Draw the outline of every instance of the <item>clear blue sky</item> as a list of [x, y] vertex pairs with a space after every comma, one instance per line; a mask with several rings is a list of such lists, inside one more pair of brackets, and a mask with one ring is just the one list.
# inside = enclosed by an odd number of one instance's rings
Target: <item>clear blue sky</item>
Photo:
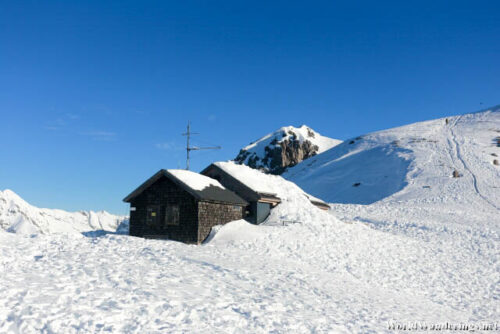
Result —
[[88, 209], [127, 213], [121, 199], [160, 168], [176, 168], [185, 166], [184, 138], [180, 136], [190, 119], [194, 130], [202, 133], [193, 142], [200, 145], [221, 144], [222, 150], [193, 153], [192, 169], [198, 171], [213, 161], [233, 159], [240, 148], [253, 140], [282, 126], [307, 124], [324, 135], [344, 139], [365, 133], [418, 121], [473, 111], [500, 103], [500, 1], [429, 1], [301, 1], [1, 1], [0, 9], [0, 189], [12, 189], [34, 205], [71, 210]]

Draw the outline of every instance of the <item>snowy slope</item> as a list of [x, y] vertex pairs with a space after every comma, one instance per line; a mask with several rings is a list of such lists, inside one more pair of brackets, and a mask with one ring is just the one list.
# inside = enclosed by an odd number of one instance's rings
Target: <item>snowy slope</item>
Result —
[[11, 232], [27, 234], [42, 233], [48, 234], [55, 233], [78, 233], [97, 230], [111, 231], [115, 231], [120, 224], [127, 218], [116, 216], [103, 211], [96, 212], [92, 211], [68, 212], [62, 210], [52, 209], [43, 209], [35, 207], [29, 204], [11, 190], [0, 191], [0, 229], [6, 230]]
[[[387, 200], [450, 203], [468, 205], [472, 204], [490, 209], [500, 209], [500, 167], [493, 164], [500, 152], [496, 139], [500, 134], [500, 106], [486, 111], [423, 122], [369, 134], [347, 141], [288, 170], [283, 176], [296, 183], [306, 191], [329, 202], [338, 203], [369, 204], [393, 196]], [[451, 177], [455, 169], [462, 176], [458, 178]]]
[[292, 166], [310, 157], [327, 150], [341, 143], [342, 141], [322, 136], [313, 130], [305, 125], [298, 128], [291, 126], [283, 127], [263, 137], [241, 149], [234, 161], [240, 164], [244, 164], [263, 171], [274, 174], [281, 174], [287, 167]]

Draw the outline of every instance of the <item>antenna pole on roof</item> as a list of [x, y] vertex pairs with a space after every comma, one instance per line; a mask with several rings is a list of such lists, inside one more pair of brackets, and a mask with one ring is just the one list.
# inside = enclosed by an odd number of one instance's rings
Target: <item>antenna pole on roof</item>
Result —
[[187, 128], [187, 132], [182, 134], [182, 135], [187, 137], [186, 150], [186, 170], [189, 170], [190, 166], [190, 151], [200, 150], [215, 149], [221, 149], [221, 146], [203, 147], [194, 146], [190, 146], [190, 139], [191, 135], [198, 134], [200, 133], [191, 132], [190, 127], [190, 121], [188, 121]]

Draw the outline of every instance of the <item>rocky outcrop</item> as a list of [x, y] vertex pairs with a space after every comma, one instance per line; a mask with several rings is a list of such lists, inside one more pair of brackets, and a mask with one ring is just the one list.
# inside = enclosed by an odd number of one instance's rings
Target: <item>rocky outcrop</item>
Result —
[[284, 127], [262, 138], [242, 149], [234, 160], [237, 164], [244, 164], [250, 167], [261, 170], [267, 173], [278, 175], [282, 173], [289, 167], [294, 166], [302, 161], [326, 150], [340, 143], [341, 141], [322, 136], [303, 124], [301, 128], [290, 127]]

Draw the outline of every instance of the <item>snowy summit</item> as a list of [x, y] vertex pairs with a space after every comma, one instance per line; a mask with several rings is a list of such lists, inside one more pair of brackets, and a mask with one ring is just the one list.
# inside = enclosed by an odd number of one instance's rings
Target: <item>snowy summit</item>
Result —
[[295, 165], [306, 159], [323, 152], [341, 143], [340, 140], [325, 137], [321, 135], [305, 125], [298, 128], [291, 126], [282, 127], [276, 131], [265, 136], [252, 143], [240, 150], [239, 155], [233, 160], [239, 164], [244, 164], [267, 173], [276, 174], [282, 174], [287, 168]]

